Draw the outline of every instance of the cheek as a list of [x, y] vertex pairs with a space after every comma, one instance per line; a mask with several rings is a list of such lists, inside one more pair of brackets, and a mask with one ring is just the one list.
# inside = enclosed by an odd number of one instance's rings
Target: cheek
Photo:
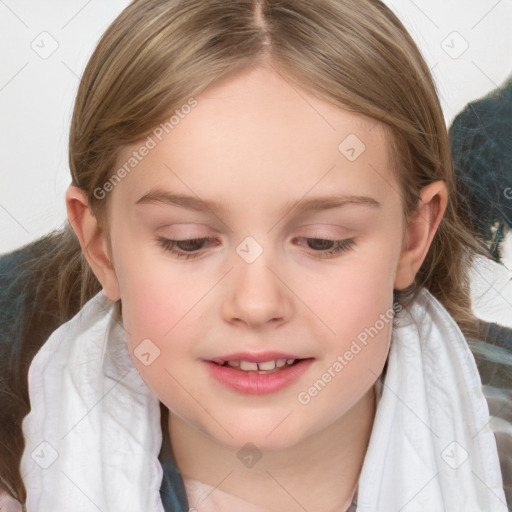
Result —
[[[138, 244], [128, 243], [129, 250], [121, 251], [116, 259], [116, 271], [118, 278], [123, 309], [123, 319], [126, 330], [131, 333], [133, 337], [152, 337], [159, 339], [166, 337], [173, 330], [185, 316], [194, 315], [193, 307], [205, 293], [205, 279], [197, 279], [186, 272], [184, 262], [178, 262], [166, 256], [162, 249], [155, 247], [151, 241]], [[122, 247], [123, 240], [121, 236], [120, 242]]]
[[372, 272], [361, 268], [360, 272], [352, 266], [352, 272], [340, 273], [337, 290], [324, 297], [318, 312], [330, 329], [322, 328], [322, 342], [323, 354], [317, 371], [303, 389], [297, 398], [301, 408], [310, 416], [322, 416], [324, 425], [330, 424], [351, 408], [375, 382], [382, 371], [389, 351], [393, 318], [393, 291], [388, 264], [375, 264]]
[[331, 331], [334, 339], [349, 340], [366, 327], [374, 324], [376, 320], [392, 306], [394, 277], [399, 256], [400, 243], [398, 236], [393, 242], [393, 234], [383, 235], [366, 242], [351, 253], [341, 257], [339, 263], [331, 267], [328, 273], [313, 272], [309, 279], [304, 279], [301, 286], [299, 282], [295, 288], [303, 299], [307, 298], [307, 304], [323, 323], [323, 331], [327, 334]]
[[157, 249], [148, 244], [143, 247], [130, 244], [130, 250], [117, 250], [116, 267], [121, 294], [123, 325], [125, 329], [128, 347], [134, 363], [145, 382], [160, 399], [163, 389], [172, 394], [169, 390], [179, 387], [170, 375], [175, 375], [181, 383], [187, 370], [183, 362], [193, 360], [192, 348], [186, 338], [197, 329], [201, 308], [199, 302], [207, 293], [210, 286], [207, 279], [193, 279], [183, 271], [181, 265], [171, 262], [164, 255], [160, 256]]
[[[336, 401], [336, 397], [344, 397], [338, 402], [342, 409], [332, 410], [333, 415], [339, 414], [357, 400], [375, 381], [381, 372], [388, 353], [391, 336], [393, 312], [393, 288], [394, 274], [399, 256], [399, 238], [392, 242], [392, 237], [383, 236], [375, 239], [364, 248], [348, 257], [327, 276], [322, 277], [322, 282], [310, 287], [308, 296], [314, 311], [322, 321], [318, 331], [322, 333], [324, 354], [317, 378], [318, 386], [313, 379], [311, 383], [314, 399], [310, 397], [314, 407], [328, 407], [332, 400]], [[318, 392], [316, 388], [323, 389], [324, 383], [326, 391]]]
[[201, 324], [201, 312], [205, 304], [200, 304], [208, 290], [204, 280], [186, 279], [183, 274], [177, 275], [168, 268], [155, 266], [140, 279], [132, 278], [122, 291], [123, 321], [127, 334], [127, 341], [131, 353], [136, 357], [142, 349], [138, 345], [144, 342], [159, 355], [151, 367], [139, 366], [140, 373], [158, 381], [168, 380], [170, 376], [166, 371], [183, 373], [187, 371], [186, 364], [195, 359], [194, 351], [197, 347], [189, 342], [198, 334], [198, 328]]
[[132, 279], [122, 293], [123, 309], [123, 322], [125, 326], [127, 343], [132, 359], [142, 378], [159, 400], [172, 410], [180, 410], [191, 406], [188, 393], [197, 396], [201, 390], [196, 388], [196, 383], [189, 378], [196, 362], [194, 355], [194, 345], [190, 343], [191, 333], [197, 332], [199, 308], [192, 307], [205, 292], [200, 293], [193, 287], [183, 288], [178, 275], [171, 279], [164, 277], [154, 268], [140, 280]]

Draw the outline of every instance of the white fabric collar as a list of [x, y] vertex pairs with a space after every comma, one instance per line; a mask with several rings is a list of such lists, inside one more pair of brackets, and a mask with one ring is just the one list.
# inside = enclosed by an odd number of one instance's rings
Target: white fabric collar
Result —
[[145, 384], [130, 358], [123, 329], [114, 319], [115, 303], [109, 299], [102, 290], [84, 305], [77, 315], [54, 331], [33, 359], [28, 375], [31, 410], [22, 423], [26, 444], [21, 463], [21, 472], [27, 491], [27, 512], [99, 512], [163, 512], [159, 491], [163, 473], [158, 457], [162, 441], [159, 400]]
[[481, 379], [472, 353], [459, 327], [439, 301], [427, 289], [422, 289], [408, 311], [404, 309], [395, 316], [387, 372], [360, 478], [357, 512], [397, 511], [404, 512], [508, 512], [495, 438], [489, 424], [489, 409], [481, 387]]
[[[77, 315], [53, 332], [31, 362], [28, 376], [31, 410], [22, 423], [26, 444], [21, 463], [21, 472], [27, 491], [27, 512], [84, 512], [164, 512], [159, 492], [162, 479], [162, 468], [158, 458], [162, 441], [159, 400], [148, 388], [131, 360], [122, 327], [114, 319], [114, 305], [101, 290]], [[357, 512], [507, 512], [495, 437], [489, 425], [489, 411], [474, 358], [458, 326], [445, 309], [427, 290], [422, 289], [408, 313], [404, 308], [395, 317], [388, 366], [369, 444], [359, 481]]]

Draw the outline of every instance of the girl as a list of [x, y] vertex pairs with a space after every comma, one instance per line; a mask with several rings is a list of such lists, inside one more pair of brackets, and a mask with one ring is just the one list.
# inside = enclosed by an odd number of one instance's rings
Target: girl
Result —
[[[71, 184], [65, 196], [70, 227], [33, 245], [26, 268], [31, 282], [46, 271], [42, 283], [54, 278], [52, 290], [36, 290], [37, 319], [20, 310], [30, 327], [14, 350], [10, 392], [21, 404], [11, 407], [3, 436], [13, 435], [13, 448], [4, 450], [1, 472], [4, 489], [31, 511], [304, 511], [507, 511], [500, 452], [492, 427], [479, 371], [468, 344], [496, 357], [500, 349], [477, 341], [480, 326], [471, 311], [467, 270], [475, 255], [487, 253], [463, 224], [453, 177], [447, 133], [432, 78], [411, 37], [390, 10], [375, 0], [212, 0], [134, 0], [105, 32], [86, 68], [78, 92], [70, 134]], [[48, 339], [31, 338], [38, 325]]]

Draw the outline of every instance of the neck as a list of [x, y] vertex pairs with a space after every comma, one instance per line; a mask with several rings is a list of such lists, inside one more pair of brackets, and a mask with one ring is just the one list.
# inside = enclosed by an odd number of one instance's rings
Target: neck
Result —
[[373, 385], [352, 408], [326, 428], [285, 449], [266, 452], [254, 467], [246, 468], [241, 464], [233, 464], [238, 450], [219, 443], [169, 412], [169, 434], [175, 462], [183, 477], [200, 481], [273, 512], [285, 510], [292, 512], [341, 511], [348, 509], [355, 491], [371, 434], [376, 408], [375, 389]]

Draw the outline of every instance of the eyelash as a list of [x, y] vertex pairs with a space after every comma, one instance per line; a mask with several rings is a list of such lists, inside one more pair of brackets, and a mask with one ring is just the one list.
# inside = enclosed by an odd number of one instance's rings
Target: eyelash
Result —
[[[176, 250], [176, 245], [179, 243], [194, 242], [202, 242], [214, 240], [213, 238], [204, 237], [200, 238], [179, 240], [169, 239], [162, 237], [157, 237], [157, 243], [167, 252], [169, 252], [178, 258], [185, 259], [191, 259], [196, 258], [201, 254], [197, 252], [181, 252]], [[323, 242], [330, 242], [335, 244], [335, 248], [323, 252], [315, 251], [313, 252], [318, 252], [318, 257], [323, 258], [335, 257], [338, 254], [351, 250], [355, 244], [354, 239], [336, 240], [307, 237], [298, 237], [307, 240], [313, 240]], [[322, 256], [319, 254], [327, 254], [327, 256]]]

